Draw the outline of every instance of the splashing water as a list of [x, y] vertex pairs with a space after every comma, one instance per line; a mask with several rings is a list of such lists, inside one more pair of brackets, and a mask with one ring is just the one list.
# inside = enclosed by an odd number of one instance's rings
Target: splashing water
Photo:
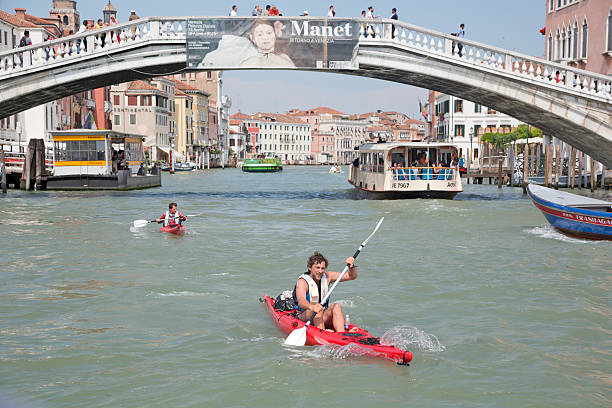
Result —
[[531, 234], [539, 236], [543, 238], [559, 240], [560, 241], [570, 243], [581, 243], [579, 244], [588, 243], [592, 242], [588, 241], [575, 238], [569, 237], [559, 232], [552, 226], [548, 225], [541, 227], [535, 227], [531, 229], [525, 230], [525, 232]]
[[415, 348], [422, 352], [441, 352], [445, 351], [446, 347], [440, 343], [438, 339], [435, 335], [426, 333], [415, 327], [399, 326], [387, 330], [380, 339], [381, 344], [388, 345], [393, 345], [398, 348], [406, 350]]
[[317, 359], [325, 359], [340, 360], [357, 356], [366, 356], [370, 354], [377, 354], [372, 352], [372, 351], [357, 344], [351, 343], [343, 346], [332, 344], [327, 344], [310, 349], [305, 352], [305, 355]]

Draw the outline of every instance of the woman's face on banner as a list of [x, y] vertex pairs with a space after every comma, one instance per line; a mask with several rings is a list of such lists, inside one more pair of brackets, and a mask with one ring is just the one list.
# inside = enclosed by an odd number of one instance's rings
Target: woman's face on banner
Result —
[[250, 36], [251, 41], [255, 44], [259, 51], [270, 52], [274, 50], [275, 42], [276, 39], [273, 27], [269, 25], [265, 24], [258, 24], [253, 30]]

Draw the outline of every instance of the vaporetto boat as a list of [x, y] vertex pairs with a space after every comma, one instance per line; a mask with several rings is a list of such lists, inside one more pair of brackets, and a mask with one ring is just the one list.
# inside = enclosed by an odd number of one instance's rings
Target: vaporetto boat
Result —
[[456, 158], [459, 157], [456, 145], [440, 143], [404, 142], [392, 142], [390, 143], [368, 143], [360, 145], [358, 158], [350, 167], [349, 182], [362, 194], [368, 198], [391, 199], [418, 198], [432, 198], [453, 199], [456, 194], [463, 191]]

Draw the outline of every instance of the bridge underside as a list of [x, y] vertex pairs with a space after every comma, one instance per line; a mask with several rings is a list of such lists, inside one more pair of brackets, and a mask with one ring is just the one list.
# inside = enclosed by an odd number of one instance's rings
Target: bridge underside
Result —
[[[542, 129], [545, 134], [559, 138], [591, 156], [608, 167], [612, 167], [612, 130], [610, 104], [582, 100], [578, 97], [513, 80], [496, 72], [479, 72], [468, 66], [463, 66], [443, 58], [435, 59], [425, 55], [413, 54], [396, 45], [381, 47], [379, 43], [376, 47], [361, 46], [358, 54], [360, 69], [353, 71], [339, 71], [335, 73], [367, 77], [411, 85], [434, 90], [476, 102], [511, 116], [519, 120]], [[80, 92], [129, 81], [185, 71], [186, 59], [184, 43], [169, 47], [168, 43], [162, 44], [151, 43], [109, 55], [93, 55], [78, 64], [70, 64], [50, 69], [36, 71], [0, 83], [0, 118], [9, 116], [38, 105]]]

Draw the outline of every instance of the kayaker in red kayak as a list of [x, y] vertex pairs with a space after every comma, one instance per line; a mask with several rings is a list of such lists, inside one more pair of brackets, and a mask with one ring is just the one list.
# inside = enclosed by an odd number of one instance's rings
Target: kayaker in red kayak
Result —
[[186, 220], [186, 217], [177, 211], [177, 204], [173, 202], [169, 204], [169, 210], [164, 213], [161, 217], [157, 219], [157, 223], [163, 223], [165, 228], [169, 226], [171, 227], [179, 225]]
[[[298, 319], [305, 321], [311, 318], [312, 312], [316, 314], [311, 324], [321, 329], [334, 330], [332, 331], [341, 332], [345, 331], [344, 324], [344, 317], [340, 303], [334, 303], [329, 308], [329, 301], [324, 305], [320, 305], [320, 300], [324, 299], [327, 294], [330, 285], [338, 279], [340, 272], [326, 271], [328, 264], [327, 259], [320, 252], [316, 252], [307, 260], [307, 265], [308, 271], [299, 277], [293, 292], [295, 307], [298, 312]], [[354, 264], [354, 258], [350, 257], [346, 259], [346, 263], [349, 267], [348, 273], [343, 276], [341, 282], [357, 279], [357, 268]]]

